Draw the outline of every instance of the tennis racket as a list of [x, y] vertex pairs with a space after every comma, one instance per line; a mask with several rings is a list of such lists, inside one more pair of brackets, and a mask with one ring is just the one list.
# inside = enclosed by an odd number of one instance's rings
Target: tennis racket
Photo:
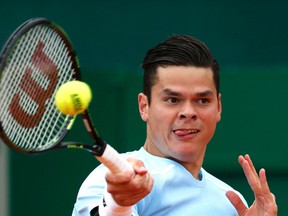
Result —
[[76, 116], [65, 115], [61, 113], [57, 109], [54, 102], [54, 96], [59, 87], [64, 83], [73, 80], [80, 80], [80, 66], [74, 49], [67, 35], [61, 27], [54, 23], [44, 18], [34, 18], [27, 21], [17, 28], [5, 44], [0, 57], [0, 136], [4, 143], [18, 152], [31, 154], [49, 151], [55, 149], [63, 148], [84, 149], [95, 155], [97, 159], [101, 162], [113, 172], [121, 172], [132, 169], [128, 161], [121, 157], [114, 148], [102, 140], [95, 128], [92, 121], [87, 109], [81, 114], [85, 125], [93, 141], [93, 145], [89, 145], [79, 142], [64, 142], [63, 140], [68, 131], [70, 131]]

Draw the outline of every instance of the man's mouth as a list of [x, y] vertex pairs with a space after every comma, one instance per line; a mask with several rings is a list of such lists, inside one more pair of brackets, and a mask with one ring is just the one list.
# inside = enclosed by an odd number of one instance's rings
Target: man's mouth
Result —
[[196, 129], [176, 129], [178, 130], [173, 130], [174, 134], [176, 134], [178, 136], [184, 136], [192, 134], [196, 134], [200, 131]]

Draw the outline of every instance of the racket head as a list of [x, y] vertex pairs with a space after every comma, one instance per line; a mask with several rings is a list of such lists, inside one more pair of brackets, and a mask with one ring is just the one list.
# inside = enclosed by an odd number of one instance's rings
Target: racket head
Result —
[[54, 23], [45, 18], [34, 18], [27, 21], [17, 28], [6, 42], [2, 50], [0, 58], [0, 136], [5, 143], [15, 150], [24, 153], [36, 153], [49, 150], [59, 144], [71, 127], [74, 121], [75, 116], [64, 115], [58, 111], [54, 103], [54, 97], [57, 90], [63, 83], [76, 79], [80, 81], [80, 69], [79, 62], [71, 42], [64, 30]]

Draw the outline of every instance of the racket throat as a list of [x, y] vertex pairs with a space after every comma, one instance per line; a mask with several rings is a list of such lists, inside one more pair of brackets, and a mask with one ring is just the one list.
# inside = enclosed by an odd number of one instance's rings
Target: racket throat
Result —
[[93, 151], [92, 154], [98, 157], [101, 157], [103, 154], [106, 148], [107, 144], [105, 142], [101, 142], [100, 146], [99, 144], [95, 144], [93, 147]]

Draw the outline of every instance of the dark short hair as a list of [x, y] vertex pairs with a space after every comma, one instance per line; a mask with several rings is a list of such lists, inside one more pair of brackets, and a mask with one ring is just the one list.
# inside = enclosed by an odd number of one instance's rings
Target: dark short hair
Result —
[[219, 93], [220, 83], [219, 74], [220, 68], [217, 62], [214, 58], [213, 55], [207, 46], [201, 41], [191, 36], [185, 35], [175, 35], [170, 37], [163, 42], [157, 45], [153, 48], [148, 51], [142, 63], [142, 67], [144, 71], [143, 86], [143, 92], [148, 98], [149, 104], [151, 100], [151, 88], [156, 84], [157, 80], [157, 71], [158, 67], [171, 66], [190, 66], [210, 68], [212, 69], [214, 82], [216, 88], [217, 94]]

